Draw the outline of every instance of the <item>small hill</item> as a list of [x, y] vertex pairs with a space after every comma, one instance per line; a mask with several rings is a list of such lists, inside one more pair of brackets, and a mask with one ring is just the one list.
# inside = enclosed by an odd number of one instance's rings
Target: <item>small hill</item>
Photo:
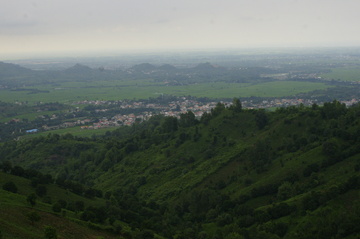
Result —
[[178, 70], [175, 66], [168, 64], [163, 64], [165, 65], [161, 65], [159, 68], [158, 66], [158, 70], [167, 71], [174, 71]]
[[193, 69], [191, 70], [202, 71], [209, 71], [220, 70], [224, 70], [227, 68], [216, 66], [208, 62], [204, 63], [201, 63], [196, 66], [190, 69]]
[[64, 71], [64, 72], [69, 73], [77, 73], [75, 74], [89, 73], [93, 71], [94, 70], [89, 67], [81, 64], [75, 64], [75, 65], [65, 70]]
[[0, 77], [12, 77], [21, 76], [27, 74], [33, 73], [33, 71], [29, 69], [25, 68], [15, 64], [0, 62]]
[[149, 72], [157, 69], [156, 68], [154, 65], [153, 65], [149, 63], [141, 63], [143, 64], [139, 64], [134, 66], [130, 68], [130, 70], [138, 72]]

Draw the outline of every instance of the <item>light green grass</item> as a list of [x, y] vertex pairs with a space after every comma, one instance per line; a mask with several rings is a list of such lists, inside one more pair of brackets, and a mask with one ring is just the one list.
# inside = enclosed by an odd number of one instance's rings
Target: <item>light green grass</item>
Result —
[[69, 133], [75, 136], [82, 137], [90, 137], [94, 135], [97, 136], [103, 135], [108, 131], [112, 131], [117, 129], [119, 127], [112, 127], [97, 129], [82, 129], [79, 127], [70, 127], [72, 128], [67, 128], [63, 129], [53, 130], [37, 133], [21, 136], [21, 139], [29, 139], [40, 136], [45, 136], [51, 133], [52, 134], [57, 134], [61, 135]]
[[332, 71], [331, 73], [323, 74], [320, 76], [327, 79], [339, 80], [344, 81], [355, 81], [359, 82], [360, 80], [360, 68], [351, 67], [348, 67], [344, 68], [340, 68], [332, 69]]

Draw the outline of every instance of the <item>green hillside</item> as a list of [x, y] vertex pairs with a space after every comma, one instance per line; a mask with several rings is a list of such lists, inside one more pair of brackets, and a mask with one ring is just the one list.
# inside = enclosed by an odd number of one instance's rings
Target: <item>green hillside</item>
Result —
[[[100, 137], [90, 138], [51, 134], [27, 140], [6, 142], [0, 148], [2, 171], [27, 178], [32, 169], [53, 179], [48, 182], [49, 192], [51, 187], [61, 187], [79, 197], [87, 197], [90, 202], [78, 212], [78, 220], [95, 223], [115, 230], [117, 222], [123, 226], [116, 233], [127, 238], [152, 238], [161, 236], [165, 238], [348, 238], [357, 238], [360, 234], [360, 203], [359, 199], [360, 175], [360, 104], [349, 108], [336, 101], [321, 106], [280, 108], [273, 112], [261, 110], [243, 110], [239, 101], [235, 100], [230, 108], [220, 103], [210, 112], [197, 119], [192, 112], [183, 113], [180, 118], [156, 116], [143, 123], [118, 129]], [[18, 191], [28, 195], [27, 187]], [[53, 193], [52, 197], [57, 198], [57, 193]]]
[[[91, 199], [77, 195], [65, 189], [52, 184], [41, 185], [46, 187], [47, 189], [44, 195], [40, 195], [38, 188], [40, 185], [34, 187], [34, 181], [21, 177], [0, 172], [0, 184], [2, 187], [0, 190], [0, 229], [2, 238], [9, 238], [13, 239], [22, 238], [45, 238], [45, 228], [51, 228], [55, 229], [58, 238], [92, 238], [96, 239], [103, 238], [119, 238], [119, 233], [113, 231], [111, 226], [89, 223], [81, 220], [81, 212], [71, 209], [72, 204], [78, 202], [82, 202], [85, 207], [103, 205], [106, 201], [98, 198]], [[5, 186], [12, 182], [17, 190], [13, 192]], [[60, 201], [67, 204], [64, 208], [60, 207], [57, 211], [54, 205], [58, 205]], [[28, 199], [33, 196], [33, 203]]]

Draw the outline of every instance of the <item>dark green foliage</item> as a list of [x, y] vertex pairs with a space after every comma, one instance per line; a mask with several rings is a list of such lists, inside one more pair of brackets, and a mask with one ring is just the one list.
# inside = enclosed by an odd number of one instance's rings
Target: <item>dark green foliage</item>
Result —
[[197, 123], [197, 119], [196, 121], [195, 116], [193, 112], [189, 111], [186, 113], [184, 113], [180, 115], [179, 126], [182, 127], [189, 127], [193, 126]]
[[306, 177], [310, 176], [313, 172], [318, 172], [320, 169], [319, 165], [316, 163], [309, 165], [304, 169], [303, 174]]
[[256, 123], [259, 129], [263, 129], [268, 123], [268, 117], [265, 112], [264, 110], [258, 110], [257, 112], [256, 110], [255, 119]]
[[291, 197], [295, 194], [294, 191], [295, 191], [294, 187], [289, 181], [285, 181], [285, 182], [281, 184], [278, 188], [277, 194], [277, 198], [280, 200], [285, 200]]
[[204, 124], [204, 125], [208, 125], [208, 124], [212, 117], [211, 114], [210, 114], [206, 112], [202, 115], [200, 122]]
[[134, 237], [137, 239], [150, 239], [154, 238], [154, 236], [153, 232], [152, 232], [149, 230], [144, 230], [140, 232]]
[[107, 216], [106, 213], [106, 209], [102, 207], [89, 207], [85, 209], [85, 210], [81, 215], [81, 219], [85, 221], [90, 221], [96, 223], [102, 223], [106, 220]]
[[66, 208], [67, 206], [67, 202], [65, 200], [61, 199], [57, 201], [57, 204], [59, 204], [61, 208]]
[[12, 166], [11, 162], [7, 160], [7, 161], [2, 162], [0, 166], [1, 166], [2, 171], [6, 173], [11, 171], [12, 170]]
[[28, 195], [26, 201], [27, 199], [27, 201], [33, 208], [36, 204], [37, 197], [36, 194], [32, 193], [33, 194]]
[[32, 225], [34, 225], [34, 223], [40, 221], [41, 219], [40, 215], [35, 211], [30, 211], [30, 212], [26, 214], [27, 218], [31, 221]]
[[222, 113], [225, 109], [225, 105], [223, 103], [219, 102], [220, 103], [217, 103], [216, 107], [212, 109], [211, 110], [212, 117], [213, 116], [215, 117], [221, 114], [221, 111]]
[[58, 202], [57, 202], [53, 204], [52, 208], [53, 212], [60, 213], [62, 209], [62, 207], [60, 203]]
[[40, 197], [42, 197], [46, 195], [47, 191], [47, 189], [45, 185], [38, 185], [36, 188], [36, 194]]
[[45, 226], [44, 229], [44, 238], [47, 239], [56, 239], [58, 238], [57, 234], [57, 230], [54, 227], [50, 226]]
[[96, 195], [96, 191], [94, 189], [90, 188], [88, 190], [87, 188], [84, 192], [84, 196], [90, 198], [94, 198]]
[[335, 139], [330, 139], [323, 143], [322, 148], [323, 153], [330, 158], [335, 158], [338, 154], [339, 150], [339, 146]]
[[241, 99], [235, 98], [234, 98], [232, 102], [232, 104], [230, 108], [230, 110], [231, 110], [236, 113], [238, 113], [242, 111], [242, 104], [240, 100]]
[[267, 195], [275, 194], [277, 192], [278, 186], [279, 185], [273, 184], [270, 184], [266, 185], [253, 188], [251, 191], [251, 196], [254, 198]]
[[324, 105], [321, 109], [321, 113], [324, 118], [331, 119], [338, 118], [346, 113], [347, 109], [346, 110], [346, 105], [341, 103], [338, 101], [334, 100], [333, 102], [328, 102], [324, 103]]
[[161, 129], [163, 133], [168, 133], [176, 131], [178, 128], [178, 122], [177, 118], [173, 117], [165, 117], [161, 125]]
[[298, 226], [298, 229], [296, 238], [302, 238], [300, 239], [311, 238], [324, 238], [324, 239], [333, 237], [336, 238], [345, 238], [348, 236], [353, 235], [355, 239], [360, 232], [360, 228], [359, 224], [360, 220], [358, 215], [359, 211], [359, 204], [348, 205], [346, 206], [351, 206], [351, 209], [345, 207], [339, 211], [335, 211], [331, 208], [325, 208], [317, 211], [313, 216], [309, 218], [309, 221], [304, 222]]
[[286, 203], [281, 203], [276, 205], [275, 205], [271, 207], [267, 210], [269, 215], [270, 215], [272, 219], [277, 219], [286, 216], [290, 214], [296, 210], [296, 207], [292, 206], [290, 206]]
[[[360, 107], [344, 108], [333, 101], [328, 107], [339, 108], [337, 115], [330, 114], [320, 106], [309, 108], [302, 106], [279, 109], [274, 112], [241, 109], [241, 102], [234, 100], [234, 104], [228, 108], [221, 103], [210, 113], [205, 113], [200, 121], [195, 120], [193, 112], [184, 113], [179, 119], [174, 117], [156, 116], [148, 121], [107, 133], [104, 137], [88, 139], [71, 136], [50, 135], [26, 141], [8, 143], [0, 146], [0, 153], [8, 152], [2, 162], [10, 159], [9, 173], [31, 179], [33, 190], [40, 196], [39, 189], [50, 188], [47, 184], [53, 183], [52, 177], [39, 172], [49, 172], [54, 176], [56, 184], [89, 200], [94, 204], [73, 200], [55, 202], [53, 206], [54, 213], [72, 209], [81, 220], [88, 221], [91, 227], [99, 229], [101, 224], [110, 226], [110, 230], [124, 235], [125, 227], [115, 227], [126, 222], [134, 231], [129, 233], [135, 238], [153, 238], [155, 233], [168, 238], [311, 238], [311, 234], [298, 232], [305, 225], [312, 229], [318, 238], [325, 237], [331, 238], [333, 232], [339, 239], [344, 235], [355, 235], [357, 228], [352, 221], [358, 222], [353, 213], [342, 223], [333, 216], [345, 205], [354, 203], [360, 184], [357, 173], [360, 142], [359, 125]], [[319, 220], [319, 212], [325, 213], [326, 223], [334, 226], [329, 227], [323, 222], [311, 221], [312, 215]], [[306, 223], [310, 222], [325, 231], [323, 236], [315, 226]], [[19, 162], [21, 166], [12, 166], [12, 162]], [[103, 196], [106, 201], [96, 204]], [[332, 213], [323, 212], [327, 207]]]
[[14, 166], [11, 170], [11, 174], [22, 177], [25, 175], [25, 171], [22, 167], [18, 166]]
[[9, 181], [11, 182], [5, 182], [7, 183], [3, 184], [2, 188], [7, 191], [14, 193], [17, 193], [17, 189], [18, 190], [16, 185], [14, 184], [16, 183]]
[[76, 201], [75, 204], [75, 210], [78, 211], [83, 211], [84, 209], [84, 202], [82, 201]]
[[286, 223], [282, 222], [277, 222], [273, 223], [267, 224], [264, 226], [265, 231], [272, 234], [275, 234], [281, 238], [285, 236], [288, 230], [288, 225]]

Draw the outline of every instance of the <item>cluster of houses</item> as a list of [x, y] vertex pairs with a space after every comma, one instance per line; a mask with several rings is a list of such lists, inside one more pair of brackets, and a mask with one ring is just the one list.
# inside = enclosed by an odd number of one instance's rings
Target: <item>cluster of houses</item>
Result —
[[[155, 111], [145, 111], [138, 114], [131, 113], [126, 115], [118, 114], [111, 117], [104, 117], [99, 120], [87, 119], [80, 119], [75, 121], [63, 122], [61, 125], [49, 127], [45, 125], [43, 126], [43, 130], [51, 130], [79, 126], [83, 129], [97, 129], [109, 127], [124, 126], [129, 126], [147, 120], [155, 114], [162, 114], [166, 116], [171, 116], [179, 118], [182, 113], [186, 113], [188, 111], [192, 111], [198, 119], [206, 112], [210, 112], [212, 108], [216, 107], [217, 102], [201, 102], [183, 97], [175, 101], [172, 101], [167, 104], [160, 104], [130, 101], [87, 101], [77, 102], [78, 104], [99, 105], [106, 107], [98, 110], [98, 112], [102, 111], [107, 112], [106, 105], [111, 105], [116, 104], [122, 109], [134, 109], [138, 108], [151, 109]], [[315, 103], [320, 104], [316, 99], [272, 99], [254, 103], [253, 101], [242, 101], [243, 108], [251, 109], [262, 108], [284, 107], [300, 105], [309, 106]], [[359, 99], [351, 99], [353, 100], [342, 102], [349, 106], [359, 102]], [[36, 129], [25, 131], [28, 133], [35, 133], [39, 131]], [[232, 102], [221, 102], [227, 106], [231, 106]]]
[[173, 101], [166, 105], [156, 104], [148, 104], [141, 102], [135, 102], [123, 104], [119, 108], [134, 108], [154, 109], [156, 112], [145, 111], [140, 113], [136, 115], [132, 113], [125, 115], [118, 114], [110, 118], [105, 117], [91, 125], [84, 125], [80, 127], [83, 129], [97, 129], [106, 127], [121, 126], [130, 126], [135, 123], [140, 122], [147, 120], [155, 114], [161, 114], [167, 116], [171, 116], [179, 118], [182, 113], [186, 113], [188, 111], [192, 111], [196, 117], [200, 118], [204, 112], [210, 112], [212, 108], [216, 106], [217, 102], [201, 103], [196, 101], [183, 99], [185, 100]]

